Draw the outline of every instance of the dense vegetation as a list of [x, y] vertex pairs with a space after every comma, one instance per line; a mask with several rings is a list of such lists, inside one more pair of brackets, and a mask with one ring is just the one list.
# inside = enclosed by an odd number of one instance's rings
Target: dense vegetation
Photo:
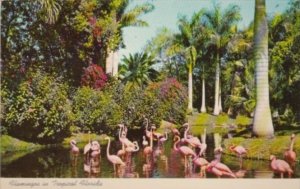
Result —
[[[217, 115], [221, 112], [226, 112], [232, 117], [243, 115], [252, 116], [255, 106], [255, 92], [253, 50], [253, 22], [245, 29], [236, 29], [240, 19], [239, 6], [232, 5], [223, 10], [216, 4], [212, 10], [203, 9], [193, 15], [191, 19], [185, 16], [180, 17], [178, 22], [179, 32], [173, 33], [165, 27], [149, 42], [144, 51], [123, 58], [119, 70], [119, 77], [107, 70], [108, 66], [106, 60], [110, 52], [114, 52], [126, 45], [122, 39], [122, 28], [129, 26], [147, 26], [146, 22], [140, 19], [140, 15], [150, 12], [155, 8], [150, 4], [140, 5], [128, 10], [129, 0], [93, 0], [89, 1], [61, 0], [21, 1], [23, 0], [2, 1], [1, 58], [1, 132], [28, 141], [43, 143], [58, 143], [75, 131], [114, 134], [118, 123], [124, 122], [130, 128], [141, 127], [145, 116], [158, 126], [161, 120], [166, 120], [180, 125], [185, 121], [188, 110], [188, 101], [192, 94], [192, 108], [189, 112], [197, 110]], [[270, 103], [275, 127], [286, 126], [300, 128], [300, 118], [299, 90], [300, 86], [300, 0], [291, 0], [289, 8], [283, 13], [268, 17], [269, 38], [268, 42], [269, 58]], [[206, 98], [201, 99], [204, 93]]]

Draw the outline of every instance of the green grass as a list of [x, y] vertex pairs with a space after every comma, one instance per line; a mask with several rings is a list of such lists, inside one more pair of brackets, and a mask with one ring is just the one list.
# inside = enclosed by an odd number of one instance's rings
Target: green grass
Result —
[[201, 135], [204, 131], [205, 127], [206, 128], [210, 121], [211, 117], [211, 115], [206, 113], [200, 113], [202, 114], [198, 114], [196, 117], [192, 118], [192, 117], [189, 119], [192, 126], [193, 125], [191, 128], [191, 132], [195, 135]]
[[229, 120], [229, 119], [228, 115], [224, 114], [226, 115], [219, 115], [217, 116], [215, 124], [218, 126], [222, 125], [223, 124], [227, 124]]
[[1, 146], [0, 150], [1, 154], [7, 153], [8, 152], [23, 151], [27, 151], [27, 152], [36, 150], [41, 148], [44, 146], [37, 144], [31, 143], [23, 141], [20, 140], [7, 135], [1, 135]]
[[[255, 138], [248, 138], [236, 137], [229, 139], [225, 139], [223, 145], [224, 143], [225, 148], [224, 153], [234, 155], [233, 153], [229, 151], [228, 147], [232, 144], [241, 145], [245, 147], [248, 151], [247, 156], [247, 158], [260, 159], [264, 159], [269, 160], [269, 158], [271, 154], [276, 156], [280, 159], [283, 158], [283, 154], [285, 150], [289, 148], [290, 140], [290, 136], [277, 136], [271, 139]], [[294, 147], [294, 151], [296, 151], [296, 154], [300, 154], [300, 141], [296, 141]], [[300, 134], [299, 134], [295, 136], [299, 139], [300, 138]], [[300, 158], [298, 155], [298, 160], [300, 160]]]
[[239, 126], [246, 126], [251, 124], [252, 123], [252, 119], [248, 117], [240, 115], [238, 115], [235, 120], [235, 124]]

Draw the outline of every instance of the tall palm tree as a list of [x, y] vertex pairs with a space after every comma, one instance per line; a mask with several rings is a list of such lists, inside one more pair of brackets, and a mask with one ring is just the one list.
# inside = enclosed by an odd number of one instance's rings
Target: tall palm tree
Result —
[[191, 46], [186, 49], [185, 55], [187, 63], [188, 73], [188, 111], [191, 112], [192, 112], [193, 108], [192, 101], [193, 103], [193, 92], [192, 94], [193, 88], [193, 80], [192, 75], [193, 67], [194, 67], [196, 62], [197, 54], [196, 50], [194, 46]]
[[253, 133], [257, 136], [262, 137], [272, 137], [274, 134], [274, 130], [271, 115], [269, 99], [269, 93], [268, 70], [268, 29], [266, 15], [266, 11], [265, 0], [256, 0], [255, 3], [254, 31], [254, 59], [256, 66], [255, 71], [256, 93], [256, 105], [254, 115], [253, 129]]
[[215, 45], [216, 53], [215, 57], [216, 59], [216, 64], [215, 87], [215, 99], [214, 110], [213, 115], [219, 115], [221, 109], [221, 100], [220, 73], [220, 64], [221, 58], [224, 53], [226, 47], [231, 37], [231, 28], [239, 21], [241, 17], [239, 12], [240, 8], [236, 5], [232, 5], [228, 7], [222, 13], [220, 5], [216, 4], [215, 3], [213, 11], [205, 11], [203, 20], [205, 24], [211, 31], [210, 37], [211, 39], [211, 44]]
[[[125, 12], [126, 7], [128, 6], [129, 2], [128, 0], [124, 0], [123, 3], [119, 4], [120, 5], [115, 8], [117, 9], [112, 16], [117, 27], [117, 32], [122, 33], [121, 29], [125, 27], [133, 26], [137, 26], [142, 27], [148, 26], [148, 23], [143, 20], [139, 19], [140, 16], [144, 14], [148, 13], [154, 10], [154, 6], [153, 5], [148, 3], [143, 3], [145, 4], [135, 6], [134, 8]], [[108, 51], [108, 56], [106, 60], [106, 73], [110, 73], [114, 76], [116, 76], [118, 72], [118, 53], [117, 48], [119, 44], [115, 42], [115, 45], [111, 47], [108, 48], [107, 53]], [[121, 37], [119, 42], [121, 42]]]
[[[185, 57], [187, 70], [188, 70], [188, 111], [192, 112], [193, 108], [193, 80], [192, 76], [193, 72], [193, 69], [196, 63], [197, 58], [197, 49], [200, 49], [201, 45], [203, 42], [202, 30], [204, 30], [204, 28], [201, 24], [201, 16], [203, 15], [203, 11], [201, 9], [200, 11], [193, 14], [191, 19], [189, 20], [184, 16], [180, 17], [179, 20], [179, 30], [180, 32], [174, 36], [174, 43], [175, 49], [180, 49], [182, 50], [177, 50], [177, 53], [181, 51], [183, 56]], [[170, 47], [171, 49], [174, 47]]]
[[123, 82], [126, 83], [130, 84], [131, 87], [138, 86], [143, 87], [148, 83], [156, 78], [157, 74], [157, 72], [153, 67], [156, 63], [156, 62], [153, 57], [145, 53], [135, 53], [134, 55], [130, 54], [129, 57], [124, 57], [122, 61], [123, 62], [120, 66], [119, 75]]

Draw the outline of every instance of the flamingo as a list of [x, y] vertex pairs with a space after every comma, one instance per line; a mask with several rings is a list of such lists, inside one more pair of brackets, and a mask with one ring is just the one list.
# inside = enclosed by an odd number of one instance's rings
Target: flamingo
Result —
[[222, 176], [228, 176], [234, 178], [236, 178], [235, 174], [232, 172], [228, 166], [222, 163], [217, 160], [213, 160], [207, 167], [206, 170], [212, 173], [218, 177], [219, 179]]
[[147, 141], [145, 136], [143, 136], [143, 143], [142, 141], [143, 146], [147, 146], [148, 145], [148, 141]]
[[180, 131], [179, 133], [178, 129], [174, 128], [172, 128], [172, 131], [173, 135], [180, 135]]
[[70, 143], [71, 147], [71, 151], [74, 155], [78, 155], [79, 151], [79, 148], [75, 145], [77, 144], [75, 140], [71, 140]]
[[220, 162], [221, 161], [221, 157], [223, 150], [224, 149], [220, 146], [219, 146], [214, 149], [215, 159], [216, 160]]
[[166, 141], [168, 140], [168, 134], [169, 133], [165, 132], [165, 136], [161, 137], [159, 140], [160, 143], [162, 144]]
[[186, 146], [183, 146], [177, 147], [178, 142], [179, 144], [180, 138], [180, 137], [176, 135], [174, 138], [175, 144], [174, 142], [173, 148], [175, 151], [179, 151], [183, 156], [184, 154], [185, 160], [185, 166], [187, 166], [187, 156], [191, 156], [196, 157], [196, 155], [194, 151], [190, 148]]
[[[152, 134], [155, 138], [156, 139], [158, 140], [163, 137], [163, 134], [162, 134], [158, 132], [153, 132], [152, 130]], [[152, 127], [155, 131], [156, 129], [156, 128], [154, 124], [152, 124], [151, 129]]]
[[90, 133], [91, 133], [89, 130], [88, 134], [89, 140], [88, 145], [87, 143], [84, 147], [84, 155], [88, 155], [89, 153], [87, 152], [90, 152], [91, 148], [91, 142]]
[[[148, 155], [152, 154], [153, 150], [153, 139], [152, 130], [151, 128], [150, 141], [150, 146], [146, 146], [143, 151], [145, 156], [147, 157], [149, 156]], [[148, 162], [148, 157], [147, 159]]]
[[91, 146], [91, 157], [99, 157], [101, 152], [100, 143], [99, 145], [98, 141], [92, 141]]
[[229, 148], [230, 151], [235, 153], [239, 158], [240, 162], [240, 168], [242, 165], [242, 156], [246, 154], [247, 154], [247, 150], [242, 146], [238, 145], [239, 146], [235, 145], [231, 145]]
[[277, 159], [276, 158], [274, 155], [270, 155], [271, 165], [271, 169], [275, 172], [281, 173], [280, 174], [282, 179], [284, 173], [288, 173], [289, 179], [291, 176], [292, 173], [293, 175], [293, 171], [287, 162], [283, 160]]
[[293, 152], [293, 148], [295, 140], [295, 134], [292, 134], [291, 137], [290, 141], [291, 139], [291, 141], [289, 149], [284, 152], [284, 159], [291, 165], [293, 165], [295, 163], [296, 159], [296, 154], [294, 150]]
[[124, 166], [125, 166], [125, 164], [121, 159], [121, 158], [116, 155], [110, 155], [109, 153], [110, 143], [110, 139], [109, 137], [105, 137], [106, 140], [108, 140], [107, 151], [107, 159], [112, 163], [114, 167], [114, 171], [116, 172], [116, 167], [117, 165]]
[[200, 140], [196, 137], [192, 137], [192, 135], [189, 139], [187, 135], [187, 134], [190, 129], [190, 125], [187, 123], [186, 123], [182, 126], [186, 127], [186, 129], [184, 133], [184, 139], [183, 137], [182, 141], [185, 142], [189, 143], [192, 147], [196, 147], [201, 148], [201, 144]]
[[193, 162], [195, 166], [199, 166], [200, 168], [200, 177], [206, 176], [205, 175], [205, 171], [206, 167], [209, 163], [207, 160], [201, 157], [198, 156], [200, 155], [196, 156], [193, 160]]
[[144, 118], [146, 122], [145, 132], [146, 136], [146, 137], [150, 139], [151, 135], [152, 135], [151, 131], [148, 131], [149, 124], [149, 120], [146, 118]]

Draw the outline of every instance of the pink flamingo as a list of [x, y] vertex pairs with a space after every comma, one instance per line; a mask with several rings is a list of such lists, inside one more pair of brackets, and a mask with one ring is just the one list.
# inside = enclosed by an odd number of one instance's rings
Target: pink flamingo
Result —
[[[152, 131], [152, 134], [156, 140], [159, 140], [162, 136], [163, 138], [163, 134], [161, 134], [161, 133]], [[156, 128], [154, 124], [153, 123], [151, 127], [155, 130], [156, 130]]]
[[[121, 137], [121, 130], [120, 128], [119, 135], [119, 141], [120, 139], [121, 143], [125, 145], [125, 147], [131, 147], [135, 148], [138, 143], [134, 143], [132, 142], [127, 138], [125, 137], [127, 136], [122, 135]], [[118, 125], [124, 129], [125, 126], [122, 124], [120, 124]]]
[[168, 140], [168, 134], [166, 131], [165, 134], [163, 137], [159, 138], [159, 143], [163, 144], [165, 142]]
[[91, 146], [91, 157], [96, 158], [94, 157], [99, 157], [101, 152], [100, 143], [99, 145], [98, 141], [92, 141]]
[[239, 146], [235, 145], [231, 145], [229, 148], [230, 151], [235, 153], [239, 158], [240, 162], [240, 167], [242, 167], [242, 156], [246, 154], [247, 154], [247, 150], [242, 146], [238, 145]]
[[289, 179], [291, 176], [292, 173], [293, 175], [293, 171], [287, 162], [283, 160], [277, 159], [275, 159], [277, 158], [273, 155], [270, 156], [271, 164], [271, 169], [275, 172], [280, 173], [282, 179], [284, 173], [288, 173]]
[[75, 140], [71, 140], [70, 143], [71, 147], [71, 151], [74, 155], [78, 155], [79, 151], [79, 148], [75, 145], [77, 144]]
[[152, 132], [148, 130], [149, 126], [149, 120], [146, 118], [144, 118], [146, 121], [145, 133], [147, 138], [150, 139], [151, 135], [152, 135]]
[[293, 152], [293, 148], [295, 140], [295, 134], [292, 134], [291, 139], [291, 141], [289, 149], [284, 152], [284, 158], [289, 164], [293, 166], [296, 160], [296, 154], [294, 150]]
[[149, 162], [149, 158], [148, 160], [149, 155], [151, 155], [153, 151], [153, 138], [152, 131], [153, 131], [151, 128], [150, 141], [150, 146], [146, 146], [143, 151], [145, 156], [146, 156], [147, 160], [147, 162]]
[[109, 153], [110, 143], [110, 139], [109, 137], [105, 137], [106, 140], [108, 140], [107, 151], [107, 159], [112, 163], [114, 167], [114, 171], [116, 172], [116, 167], [117, 165], [124, 166], [125, 166], [125, 163], [120, 159], [121, 158], [115, 155], [110, 155]]
[[91, 142], [90, 133], [91, 133], [89, 130], [88, 134], [89, 140], [88, 145], [87, 143], [84, 147], [84, 155], [89, 155], [89, 153], [91, 150]]
[[184, 154], [185, 160], [185, 167], [187, 167], [187, 157], [190, 156], [196, 157], [196, 155], [194, 151], [190, 148], [186, 146], [183, 146], [177, 147], [178, 142], [179, 144], [180, 138], [180, 137], [176, 135], [174, 138], [175, 144], [174, 142], [173, 148], [175, 151], [179, 151], [183, 156]]
[[207, 160], [201, 157], [198, 156], [194, 158], [193, 161], [193, 162], [195, 166], [199, 166], [200, 168], [200, 177], [205, 177], [206, 174], [205, 173], [206, 167], [209, 163]]
[[216, 147], [214, 150], [215, 160], [219, 161], [220, 162], [221, 161], [222, 151], [223, 153], [223, 148], [220, 146]]
[[190, 129], [190, 125], [187, 123], [186, 123], [182, 126], [186, 127], [186, 129], [184, 135], [184, 139], [183, 137], [182, 141], [185, 142], [189, 143], [192, 147], [196, 147], [201, 148], [201, 144], [200, 140], [196, 137], [192, 137], [188, 138], [187, 134]]
[[148, 141], [147, 141], [145, 136], [143, 136], [143, 140], [142, 144], [144, 147], [148, 145]]
[[214, 174], [215, 175], [219, 178], [223, 176], [228, 176], [234, 178], [236, 178], [235, 174], [232, 172], [228, 166], [216, 160], [214, 160], [207, 166], [206, 170]]
[[180, 135], [180, 131], [179, 133], [178, 129], [174, 128], [172, 128], [172, 131], [173, 135]]

